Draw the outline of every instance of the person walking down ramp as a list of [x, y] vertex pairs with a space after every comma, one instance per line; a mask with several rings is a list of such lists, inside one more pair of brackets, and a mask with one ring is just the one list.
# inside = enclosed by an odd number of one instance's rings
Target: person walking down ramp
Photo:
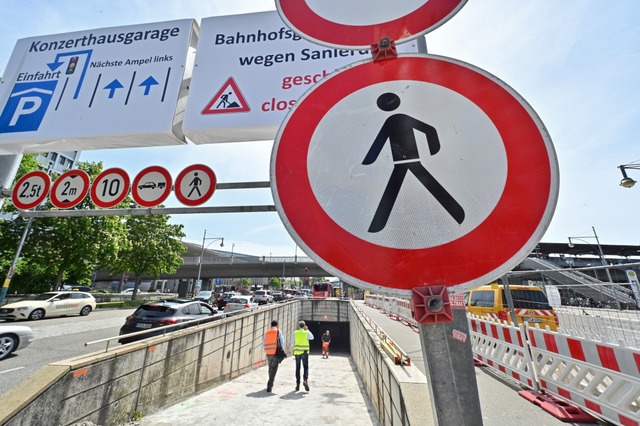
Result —
[[265, 333], [263, 342], [263, 346], [267, 356], [268, 374], [267, 392], [272, 392], [274, 381], [279, 365], [279, 361], [276, 356], [276, 351], [279, 343], [284, 348], [284, 338], [282, 332], [278, 328], [278, 321], [274, 320], [271, 323], [271, 327]]
[[328, 358], [329, 354], [329, 346], [331, 341], [331, 337], [328, 329], [322, 336], [321, 338], [322, 342], [322, 354], [323, 358]]
[[293, 338], [294, 352], [296, 367], [295, 373], [296, 381], [296, 386], [295, 390], [299, 392], [300, 386], [300, 375], [301, 363], [303, 368], [303, 384], [306, 391], [310, 390], [308, 383], [309, 369], [308, 361], [310, 348], [309, 341], [314, 339], [313, 334], [308, 329], [304, 321], [299, 321], [298, 328], [294, 333]]

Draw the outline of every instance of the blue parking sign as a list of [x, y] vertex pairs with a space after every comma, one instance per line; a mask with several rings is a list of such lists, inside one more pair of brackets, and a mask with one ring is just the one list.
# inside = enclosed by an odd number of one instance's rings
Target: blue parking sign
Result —
[[25, 132], [37, 130], [42, 122], [54, 92], [57, 84], [57, 80], [44, 81], [17, 83], [14, 86], [11, 94], [0, 116], [0, 133]]

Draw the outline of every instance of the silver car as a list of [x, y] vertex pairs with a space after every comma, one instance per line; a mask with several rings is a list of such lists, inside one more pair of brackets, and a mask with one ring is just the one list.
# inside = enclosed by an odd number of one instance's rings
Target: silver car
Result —
[[5, 358], [15, 351], [26, 347], [35, 339], [31, 327], [14, 325], [0, 325], [0, 360]]
[[231, 297], [227, 303], [224, 313], [226, 314], [237, 311], [252, 311], [258, 308], [258, 303], [255, 302], [252, 296], [246, 296], [243, 295]]

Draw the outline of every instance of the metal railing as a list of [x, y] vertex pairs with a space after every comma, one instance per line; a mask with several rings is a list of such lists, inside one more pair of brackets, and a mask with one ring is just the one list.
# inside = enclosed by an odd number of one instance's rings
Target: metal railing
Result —
[[411, 359], [409, 355], [385, 333], [380, 326], [363, 311], [361, 307], [356, 304], [352, 304], [358, 311], [380, 339], [381, 346], [385, 353], [393, 360], [395, 365], [404, 365], [411, 366]]
[[[202, 264], [228, 264], [232, 263], [257, 264], [274, 263], [278, 264], [287, 263], [315, 263], [310, 257], [296, 256], [280, 257], [264, 256], [260, 257], [256, 256], [233, 256], [225, 254], [225, 255], [202, 257]], [[200, 265], [199, 257], [183, 257], [184, 265]]]

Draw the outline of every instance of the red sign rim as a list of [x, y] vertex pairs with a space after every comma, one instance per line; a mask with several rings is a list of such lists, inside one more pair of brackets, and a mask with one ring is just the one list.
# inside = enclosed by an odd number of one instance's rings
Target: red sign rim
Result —
[[[513, 89], [488, 73], [460, 61], [431, 55], [403, 55], [396, 59], [376, 62], [368, 61], [336, 72], [304, 95], [289, 113], [278, 133], [271, 160], [272, 191], [277, 209], [290, 234], [320, 265], [344, 278], [349, 277], [361, 285], [397, 293], [407, 293], [414, 287], [428, 285], [445, 285], [459, 290], [484, 284], [503, 275], [514, 265], [507, 266], [507, 262], [521, 261], [539, 242], [555, 208], [558, 190], [557, 162], [550, 138], [536, 114]], [[506, 182], [501, 198], [486, 220], [464, 236], [440, 246], [418, 249], [400, 249], [384, 247], [367, 242], [347, 232], [329, 217], [315, 197], [308, 177], [307, 160], [310, 141], [319, 122], [330, 109], [347, 95], [365, 87], [395, 80], [413, 80], [433, 83], [457, 92], [477, 105], [492, 120], [503, 140], [508, 163]], [[469, 253], [483, 253], [477, 258], [470, 258]], [[487, 244], [491, 244], [490, 256], [487, 255]]]
[[296, 0], [276, 0], [276, 7], [282, 19], [289, 26], [300, 32], [302, 36], [313, 42], [334, 47], [370, 48], [372, 44], [378, 43], [382, 37], [386, 36], [397, 43], [407, 41], [434, 30], [451, 18], [463, 7], [467, 0], [428, 0], [416, 10], [400, 18], [381, 23], [360, 26], [346, 25], [330, 21], [318, 15], [308, 6], [306, 1]]
[[[50, 176], [46, 173], [42, 171], [33, 171], [26, 174], [19, 179], [15, 185], [12, 191], [12, 196], [11, 200], [15, 207], [21, 210], [28, 210], [41, 204], [46, 198], [49, 193], [51, 185], [51, 181]], [[26, 180], [34, 176], [38, 176], [42, 178], [45, 187], [43, 192], [34, 202], [30, 203], [22, 203], [17, 195], [17, 193], [20, 187], [24, 182]]]
[[[160, 166], [150, 166], [139, 172], [132, 182], [131, 193], [134, 201], [141, 206], [146, 207], [153, 207], [158, 205], [167, 199], [171, 192], [172, 188], [172, 178], [168, 170]], [[160, 197], [152, 201], [146, 201], [140, 198], [138, 184], [146, 174], [150, 173], [152, 172], [157, 172], [163, 175], [167, 182], [164, 190]]]
[[[92, 201], [97, 207], [104, 208], [111, 208], [121, 203], [125, 199], [129, 192], [130, 186], [130, 178], [126, 171], [120, 168], [112, 168], [102, 171], [94, 181], [91, 190], [90, 196]], [[107, 202], [100, 199], [97, 193], [97, 189], [101, 180], [109, 174], [116, 174], [123, 178], [124, 184], [124, 188], [123, 193], [110, 202]]]
[[[214, 171], [209, 166], [202, 164], [195, 164], [190, 166], [189, 166], [180, 172], [175, 181], [175, 197], [183, 204], [189, 206], [195, 206], [203, 204], [211, 198], [215, 190], [217, 179]], [[196, 200], [190, 200], [182, 193], [181, 186], [182, 181], [188, 173], [195, 170], [202, 171], [209, 177], [211, 184], [209, 188], [201, 198]]]
[[[68, 209], [77, 206], [85, 198], [89, 191], [90, 185], [90, 177], [85, 171], [77, 169], [69, 170], [58, 177], [51, 187], [50, 196], [50, 200], [52, 205], [60, 209]], [[84, 186], [78, 198], [68, 202], [65, 202], [57, 198], [56, 191], [58, 187], [66, 177], [70, 176], [72, 175], [78, 175], [82, 179]]]

